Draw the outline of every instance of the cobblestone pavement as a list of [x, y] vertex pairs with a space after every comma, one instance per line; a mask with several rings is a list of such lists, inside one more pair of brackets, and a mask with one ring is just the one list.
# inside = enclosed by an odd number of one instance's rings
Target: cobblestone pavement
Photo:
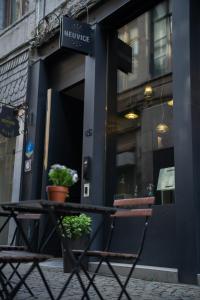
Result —
[[[127, 289], [130, 294], [132, 300], [156, 300], [160, 299], [167, 300], [193, 300], [191, 299], [200, 300], [200, 286], [178, 284], [164, 283], [140, 280], [138, 279], [131, 279]], [[100, 289], [105, 300], [116, 300], [120, 290], [117, 283], [112, 277], [98, 275], [96, 283], [99, 288]], [[62, 269], [58, 268], [46, 267], [42, 267], [43, 270], [47, 279], [50, 283], [52, 291], [55, 296], [58, 294], [66, 279], [69, 274], [63, 274]], [[41, 300], [45, 300], [50, 299], [48, 295], [41, 279], [36, 269], [27, 281], [29, 284], [37, 299]], [[75, 277], [70, 284], [62, 299], [77, 300], [81, 300], [81, 290], [78, 282]], [[18, 293], [15, 299], [18, 300], [33, 300], [34, 298], [30, 296], [23, 286]], [[89, 294], [91, 300], [99, 299], [92, 288]], [[122, 299], [126, 299], [125, 295]]]

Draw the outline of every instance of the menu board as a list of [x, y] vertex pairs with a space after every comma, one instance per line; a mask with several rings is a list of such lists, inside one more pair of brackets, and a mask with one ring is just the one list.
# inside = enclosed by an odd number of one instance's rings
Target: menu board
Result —
[[168, 167], [170, 168], [166, 168], [160, 169], [158, 180], [157, 189], [157, 191], [174, 190], [175, 188], [175, 167]]

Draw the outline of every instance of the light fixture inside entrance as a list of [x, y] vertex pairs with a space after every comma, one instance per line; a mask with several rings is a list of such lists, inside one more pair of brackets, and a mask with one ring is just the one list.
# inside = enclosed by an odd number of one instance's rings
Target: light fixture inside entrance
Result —
[[167, 124], [163, 123], [159, 123], [156, 127], [156, 132], [162, 134], [167, 133], [169, 130], [169, 126]]
[[139, 118], [137, 117], [139, 117], [139, 113], [138, 115], [137, 113], [133, 111], [130, 111], [128, 112], [123, 116], [127, 119], [132, 120]]
[[144, 90], [144, 97], [147, 98], [151, 98], [153, 93], [153, 90], [151, 85], [149, 84], [147, 85], [146, 86]]
[[173, 99], [169, 99], [171, 100], [167, 101], [168, 106], [173, 107]]

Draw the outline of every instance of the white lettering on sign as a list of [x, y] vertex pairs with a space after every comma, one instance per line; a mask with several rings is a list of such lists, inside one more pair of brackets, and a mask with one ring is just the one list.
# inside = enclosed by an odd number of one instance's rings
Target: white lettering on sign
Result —
[[73, 32], [68, 30], [64, 30], [64, 34], [67, 38], [68, 37], [78, 40], [88, 43], [90, 43], [90, 37], [88, 36]]

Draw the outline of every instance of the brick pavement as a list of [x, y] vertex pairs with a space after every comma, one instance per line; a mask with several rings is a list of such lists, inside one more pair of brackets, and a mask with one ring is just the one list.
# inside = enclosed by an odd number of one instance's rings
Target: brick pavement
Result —
[[[160, 299], [167, 300], [196, 300], [200, 299], [200, 287], [191, 285], [175, 284], [164, 283], [147, 281], [136, 279], [131, 279], [129, 284], [128, 289], [132, 299], [137, 300], [156, 300]], [[112, 277], [104, 276], [98, 276], [96, 282], [99, 288], [102, 292], [103, 296], [105, 300], [116, 300], [120, 289], [117, 284]], [[45, 273], [46, 277], [50, 283], [54, 295], [58, 295], [60, 289], [64, 282], [66, 278], [67, 274], [63, 274], [62, 269], [58, 268], [46, 267], [42, 267]], [[28, 279], [29, 284], [32, 290], [39, 300], [45, 300], [50, 299], [36, 270]], [[78, 281], [74, 278], [65, 294], [64, 293], [63, 299], [76, 300], [81, 300], [81, 292]], [[30, 296], [23, 287], [18, 293], [15, 299], [18, 300], [33, 300], [34, 298]], [[91, 288], [90, 295], [92, 300], [100, 299]], [[122, 299], [126, 299], [125, 295]]]

